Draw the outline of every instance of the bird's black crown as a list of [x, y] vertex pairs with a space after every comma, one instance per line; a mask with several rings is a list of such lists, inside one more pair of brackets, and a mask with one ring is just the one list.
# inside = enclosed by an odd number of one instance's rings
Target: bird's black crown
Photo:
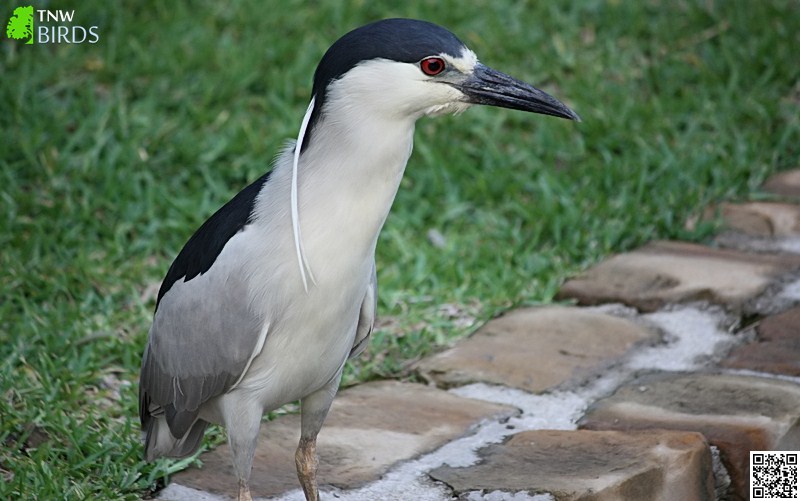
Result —
[[382, 59], [410, 63], [417, 62], [428, 56], [444, 53], [456, 57], [460, 57], [465, 46], [454, 34], [442, 27], [426, 21], [400, 18], [393, 18], [374, 22], [350, 31], [335, 42], [325, 53], [316, 70], [314, 77], [312, 94], [315, 99], [315, 105], [303, 145], [305, 149], [314, 126], [319, 119], [326, 97], [326, 90], [331, 82], [339, 78], [363, 61]]
[[313, 94], [319, 99], [322, 91], [334, 80], [340, 77], [361, 62], [374, 59], [385, 59], [394, 61], [411, 63], [419, 61], [428, 56], [444, 53], [459, 58], [465, 45], [454, 34], [438, 25], [425, 21], [410, 19], [395, 18], [374, 22], [351, 31], [343, 36], [332, 45], [324, 55], [315, 72]]

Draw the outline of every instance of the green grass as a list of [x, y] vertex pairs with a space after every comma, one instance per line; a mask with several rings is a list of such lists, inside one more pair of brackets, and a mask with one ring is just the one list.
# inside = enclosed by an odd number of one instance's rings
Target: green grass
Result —
[[[544, 88], [570, 104], [584, 118], [581, 124], [500, 109], [474, 109], [461, 116], [419, 122], [415, 151], [378, 248], [381, 325], [367, 354], [347, 369], [346, 382], [407, 375], [409, 363], [455, 340], [495, 313], [519, 304], [548, 303], [566, 277], [609, 255], [657, 238], [704, 239], [713, 226], [685, 230], [685, 221], [716, 201], [762, 197], [757, 188], [770, 173], [797, 166], [800, 155], [800, 9], [796, 1], [675, 1], [489, 2], [332, 2], [310, 6], [305, 2], [250, 2], [224, 8], [217, 2], [38, 2], [37, 7], [75, 9], [76, 23], [101, 27], [97, 45], [27, 45], [3, 39], [0, 43], [0, 487], [1, 499], [136, 499], [157, 488], [180, 463], [143, 464], [138, 436], [136, 385], [139, 361], [153, 309], [154, 292], [170, 262], [192, 231], [228, 198], [264, 171], [284, 140], [295, 135], [308, 100], [314, 66], [328, 45], [347, 30], [380, 17], [405, 16], [426, 18], [452, 28], [489, 65]], [[427, 234], [434, 229], [445, 239], [435, 247]], [[13, 9], [3, 6], [0, 19], [4, 24]]]

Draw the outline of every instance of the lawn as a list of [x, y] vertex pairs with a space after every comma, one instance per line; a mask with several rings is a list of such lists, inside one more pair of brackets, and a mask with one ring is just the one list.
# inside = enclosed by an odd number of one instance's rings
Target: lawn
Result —
[[[344, 384], [384, 377], [411, 377], [409, 365], [474, 330], [484, 320], [515, 305], [548, 303], [566, 277], [609, 255], [657, 238], [707, 239], [715, 224], [685, 225], [714, 202], [767, 197], [757, 189], [769, 174], [797, 166], [800, 155], [800, 5], [795, 1], [692, 1], [460, 2], [283, 2], [246, 0], [229, 7], [213, 1], [135, 2], [39, 2], [36, 8], [75, 10], [75, 24], [98, 27], [98, 44], [29, 45], [2, 37], [0, 54], [0, 499], [136, 499], [148, 496], [186, 462], [143, 463], [138, 435], [137, 374], [158, 286], [172, 259], [197, 226], [235, 193], [266, 170], [284, 140], [295, 135], [308, 102], [314, 66], [329, 45], [348, 30], [379, 17], [422, 17], [449, 28], [476, 51], [484, 63], [537, 85], [566, 102], [584, 118], [582, 124], [506, 110], [475, 108], [460, 116], [422, 120], [417, 127], [415, 151], [378, 247], [379, 327], [366, 354], [348, 366]], [[3, 28], [13, 10], [7, 3], [0, 10]]]

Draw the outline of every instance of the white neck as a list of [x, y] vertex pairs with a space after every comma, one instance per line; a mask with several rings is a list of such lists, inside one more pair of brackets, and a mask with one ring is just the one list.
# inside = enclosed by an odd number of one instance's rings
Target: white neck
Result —
[[[298, 217], [306, 259], [317, 284], [353, 277], [331, 276], [330, 270], [335, 270], [340, 274], [361, 274], [366, 281], [370, 271], [378, 236], [392, 205], [413, 146], [414, 118], [376, 118], [352, 109], [359, 119], [350, 119], [339, 110], [324, 114], [316, 125], [307, 147], [301, 154], [298, 169]], [[290, 146], [277, 159], [271, 178], [260, 195], [256, 208], [256, 223], [271, 229], [272, 237], [281, 240], [287, 254], [294, 257], [292, 229], [290, 215], [290, 196], [293, 150]], [[299, 268], [293, 258], [292, 269], [301, 284]]]
[[[424, 115], [461, 110], [467, 106], [460, 98], [461, 94], [451, 86], [430, 83], [416, 65], [378, 59], [362, 62], [328, 85], [324, 95], [316, 96], [314, 105], [322, 107], [316, 123], [312, 125], [308, 142], [297, 163], [297, 205], [290, 201], [293, 149], [287, 151], [278, 159], [273, 176], [261, 196], [257, 207], [257, 220], [280, 231], [279, 240], [284, 242], [283, 223], [288, 222], [298, 274], [307, 291], [307, 280], [319, 282], [326, 270], [336, 270], [340, 273], [369, 273], [378, 236], [393, 202], [412, 148], [415, 120]], [[293, 217], [290, 212], [296, 206], [297, 214]], [[347, 277], [331, 277], [342, 281]]]
[[[312, 267], [315, 253], [346, 252], [354, 254], [373, 254], [378, 235], [385, 221], [395, 197], [413, 146], [414, 120], [387, 120], [366, 116], [354, 120], [332, 113], [325, 116], [317, 125], [308, 147], [301, 157], [298, 181], [300, 220], [305, 247]], [[334, 121], [330, 116], [342, 117]]]

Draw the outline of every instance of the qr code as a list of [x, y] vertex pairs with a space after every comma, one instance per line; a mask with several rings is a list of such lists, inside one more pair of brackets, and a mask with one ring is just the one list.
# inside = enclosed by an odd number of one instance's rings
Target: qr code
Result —
[[773, 500], [800, 499], [798, 495], [798, 457], [800, 451], [750, 451], [750, 488], [751, 499], [767, 501]]

